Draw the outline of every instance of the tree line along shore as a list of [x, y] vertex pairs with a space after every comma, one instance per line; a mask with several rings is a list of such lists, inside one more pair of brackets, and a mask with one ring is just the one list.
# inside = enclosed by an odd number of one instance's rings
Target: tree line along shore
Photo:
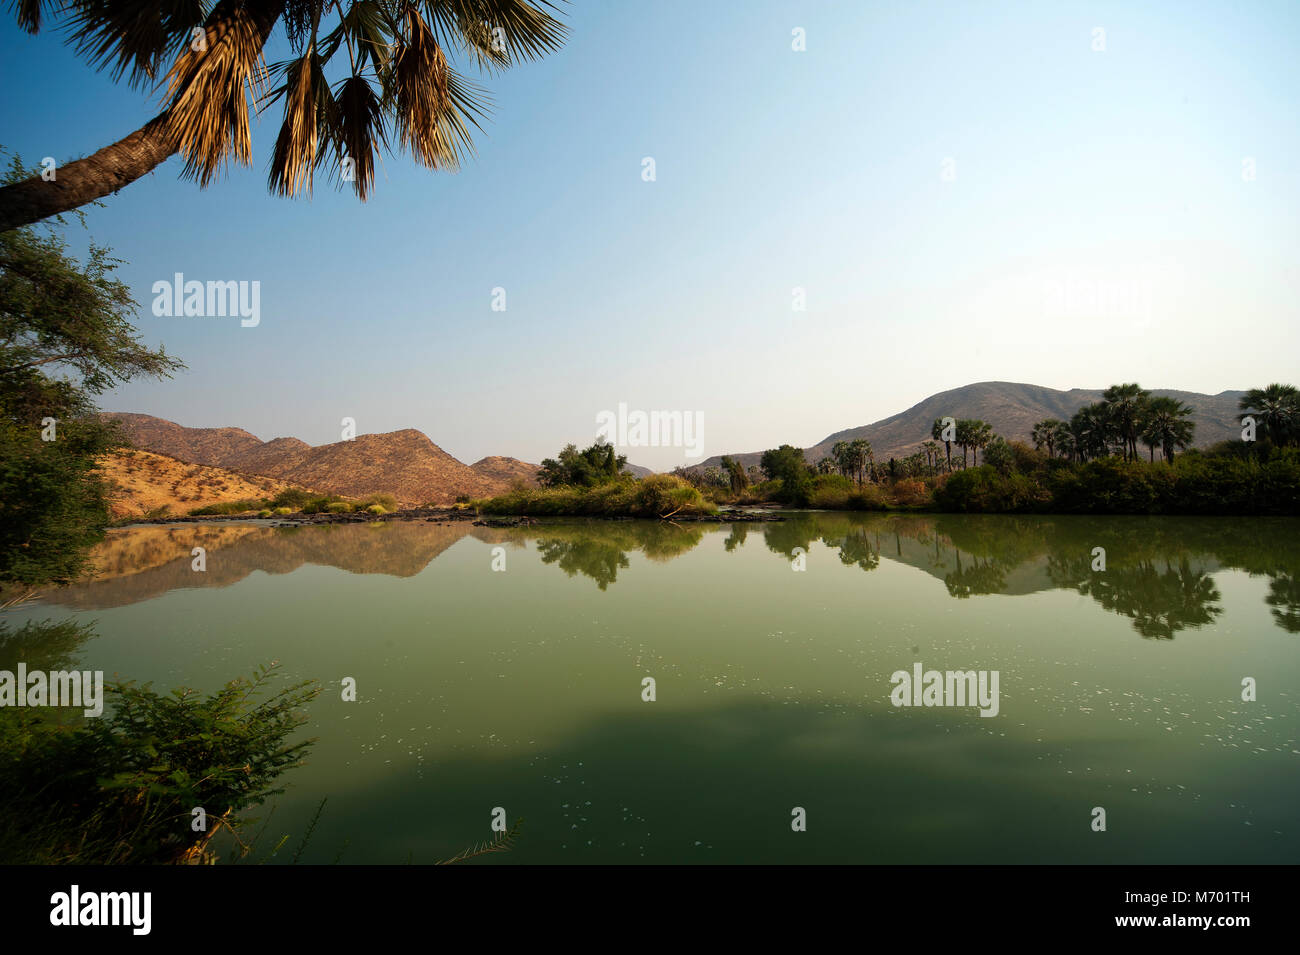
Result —
[[800, 448], [787, 444], [763, 452], [759, 464], [745, 468], [735, 457], [723, 456], [719, 467], [689, 467], [640, 479], [624, 473], [626, 458], [602, 441], [581, 451], [571, 444], [542, 464], [537, 488], [518, 485], [506, 494], [471, 502], [482, 514], [620, 516], [669, 519], [681, 515], [715, 513], [725, 507], [772, 506], [837, 510], [933, 510], [949, 512], [1022, 513], [1289, 515], [1300, 513], [1300, 391], [1293, 385], [1275, 384], [1248, 390], [1239, 402], [1241, 438], [1198, 450], [1189, 405], [1169, 396], [1154, 396], [1133, 382], [1108, 387], [1101, 400], [1082, 407], [1068, 421], [1046, 418], [1033, 426], [1030, 441], [1004, 438], [982, 419], [938, 418], [914, 454], [877, 461], [868, 440], [839, 441], [825, 457], [811, 463]]

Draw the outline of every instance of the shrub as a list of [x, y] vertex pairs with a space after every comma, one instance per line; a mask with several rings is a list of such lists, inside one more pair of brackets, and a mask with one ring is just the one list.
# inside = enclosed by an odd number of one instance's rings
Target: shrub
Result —
[[393, 495], [385, 493], [378, 493], [370, 495], [359, 502], [358, 508], [367, 510], [376, 505], [382, 507], [386, 513], [398, 510], [399, 506], [397, 501]]
[[1004, 439], [1000, 437], [995, 437], [984, 450], [984, 460], [985, 464], [992, 467], [1000, 474], [1004, 476], [1008, 475], [1015, 469], [1016, 455], [1010, 444]]
[[565, 486], [550, 488], [516, 488], [498, 497], [476, 502], [482, 513], [542, 516], [552, 515], [625, 516], [653, 518], [680, 515], [684, 516], [716, 512], [716, 506], [704, 498], [698, 490], [677, 476], [664, 474], [637, 480], [630, 477], [588, 488]]
[[257, 512], [257, 517], [262, 518], [267, 518], [272, 516], [272, 511], [269, 509], [263, 509]]
[[[312, 514], [324, 512], [330, 512], [330, 505], [339, 504], [345, 505], [347, 511], [352, 509], [352, 504], [338, 495], [325, 495], [310, 498], [303, 503], [300, 508], [303, 513]], [[340, 512], [336, 510], [331, 512]]]
[[1172, 475], [1167, 465], [1160, 463], [1126, 462], [1114, 456], [1095, 460], [1069, 470], [1055, 470], [1050, 479], [1050, 487], [1055, 510], [1085, 513], [1158, 513], [1164, 510], [1170, 496]]
[[282, 516], [293, 513], [292, 509], [287, 506], [282, 506], [273, 509], [273, 514]]
[[274, 509], [285, 507], [295, 510], [301, 509], [309, 501], [318, 497], [300, 488], [289, 488], [279, 492], [268, 504]]
[[375, 503], [370, 505], [365, 508], [366, 513], [374, 515], [382, 515], [389, 512], [383, 505]]
[[190, 511], [191, 516], [220, 515], [238, 514], [261, 509], [265, 502], [257, 500], [246, 499], [234, 501], [219, 502], [204, 506]]
[[963, 512], [1012, 512], [1040, 509], [1052, 500], [1048, 492], [1029, 476], [1017, 473], [1002, 474], [993, 467], [986, 464], [978, 467], [965, 469], [952, 474], [935, 490], [934, 499], [943, 510]]
[[883, 510], [887, 508], [886, 494], [879, 486], [872, 484], [865, 484], [850, 492], [846, 501], [846, 505], [849, 510], [861, 511], [870, 510]]
[[[241, 813], [283, 790], [275, 785], [282, 772], [300, 763], [312, 740], [289, 743], [289, 738], [304, 721], [301, 708], [321, 691], [319, 685], [304, 683], [268, 693], [271, 669], [261, 670], [251, 681], [235, 680], [208, 697], [187, 689], [159, 695], [147, 685], [111, 684], [104, 686], [113, 703], [102, 716], [69, 728], [43, 718], [38, 711], [12, 709], [0, 712], [0, 776], [22, 784], [0, 788], [0, 856], [10, 863], [142, 864], [216, 860], [205, 850], [208, 841], [221, 825], [238, 833]], [[191, 807], [204, 806], [210, 823], [207, 834], [191, 833], [188, 823]]]
[[856, 483], [844, 476], [837, 474], [819, 474], [812, 479], [808, 495], [808, 506], [820, 509], [848, 509], [850, 495], [857, 491]]
[[353, 510], [353, 506], [349, 503], [342, 501], [333, 501], [325, 504], [324, 509], [327, 513], [348, 513]]

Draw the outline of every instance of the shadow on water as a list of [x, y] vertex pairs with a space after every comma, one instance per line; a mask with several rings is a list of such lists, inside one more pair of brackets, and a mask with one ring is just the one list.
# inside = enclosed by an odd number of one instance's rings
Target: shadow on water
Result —
[[[349, 833], [367, 832], [365, 845], [351, 839], [344, 862], [431, 861], [489, 834], [490, 810], [499, 806], [524, 823], [516, 850], [483, 863], [593, 862], [880, 863], [1209, 862], [1294, 860], [1295, 844], [1260, 828], [1232, 840], [1204, 838], [1211, 823], [1242, 829], [1238, 820], [1216, 819], [1207, 799], [1163, 785], [1156, 795], [1131, 792], [1132, 775], [1072, 777], [1040, 757], [1049, 750], [1067, 750], [1080, 767], [1159, 762], [1160, 743], [1068, 736], [1046, 745], [997, 733], [970, 712], [855, 707], [830, 713], [814, 704], [748, 703], [713, 709], [604, 714], [559, 747], [538, 754], [503, 758], [454, 758], [428, 763], [421, 778], [413, 771], [399, 772], [335, 799], [309, 861], [330, 862]], [[1090, 827], [1092, 806], [1105, 805], [1116, 833], [1094, 833]], [[1290, 792], [1285, 779], [1250, 779], [1252, 793]], [[791, 830], [792, 809], [806, 809], [807, 831]], [[1265, 807], [1276, 820], [1289, 818], [1288, 801]], [[377, 830], [375, 817], [391, 821]]]

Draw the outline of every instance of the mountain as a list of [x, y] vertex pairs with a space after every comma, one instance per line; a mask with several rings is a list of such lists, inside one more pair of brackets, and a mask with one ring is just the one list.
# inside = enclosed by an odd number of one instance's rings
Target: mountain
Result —
[[[933, 420], [945, 417], [982, 419], [991, 425], [995, 433], [1009, 439], [1029, 440], [1033, 424], [1050, 417], [1067, 420], [1082, 406], [1100, 400], [1104, 389], [1073, 389], [1065, 391], [1029, 384], [1001, 382], [981, 382], [938, 393], [895, 415], [870, 424], [835, 432], [805, 450], [805, 457], [811, 464], [828, 455], [835, 441], [864, 438], [871, 443], [876, 462], [915, 453], [930, 436]], [[1151, 394], [1172, 396], [1194, 408], [1195, 446], [1202, 447], [1239, 436], [1237, 402], [1243, 391], [1225, 391], [1216, 395], [1152, 388]], [[758, 464], [762, 451], [733, 454], [745, 467]], [[694, 467], [719, 466], [721, 455], [707, 459]]]
[[148, 415], [112, 412], [106, 415], [120, 422], [130, 443], [137, 448], [168, 455], [183, 462], [272, 477], [294, 485], [356, 498], [375, 493], [391, 493], [401, 504], [449, 503], [462, 494], [477, 497], [500, 493], [509, 488], [509, 482], [472, 469], [441, 449], [422, 433], [411, 428], [384, 434], [359, 435], [354, 439], [313, 447], [295, 438], [277, 438], [266, 443], [240, 428], [191, 428]]
[[289, 488], [289, 484], [271, 477], [243, 474], [222, 468], [185, 462], [163, 454], [137, 449], [124, 449], [104, 456], [99, 462], [98, 470], [110, 483], [109, 503], [111, 516], [115, 519], [141, 516], [151, 512], [178, 515], [215, 503], [270, 498]]
[[500, 456], [487, 456], [469, 466], [472, 470], [486, 478], [503, 483], [507, 487], [512, 486], [517, 479], [532, 487], [537, 486], [538, 465], [527, 463], [512, 457]]

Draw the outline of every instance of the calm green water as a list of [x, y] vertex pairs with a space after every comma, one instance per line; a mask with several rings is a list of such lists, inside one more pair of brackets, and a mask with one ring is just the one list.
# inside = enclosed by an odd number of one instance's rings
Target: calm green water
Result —
[[[483, 862], [1300, 862], [1300, 522], [1294, 519], [895, 517], [817, 513], [766, 525], [669, 525], [647, 522], [570, 522], [518, 529], [403, 523], [286, 529], [255, 525], [149, 527], [116, 531], [100, 555], [107, 577], [8, 617], [94, 619], [99, 636], [83, 647], [81, 665], [136, 680], [209, 689], [275, 659], [288, 677], [317, 679], [331, 688], [310, 707], [309, 735], [320, 737], [305, 766], [291, 771], [268, 828], [296, 845], [322, 796], [329, 800], [303, 859], [314, 862], [431, 862], [488, 838], [493, 807], [525, 820], [517, 848]], [[919, 661], [925, 669], [998, 671], [1000, 713], [987, 719], [970, 707], [892, 707], [890, 675]], [[190, 570], [190, 548], [208, 548], [206, 573]], [[359, 701], [341, 701], [342, 678], [356, 678]], [[1241, 701], [1244, 677], [1258, 680], [1257, 702]], [[1092, 809], [1106, 809], [1107, 832], [1092, 832]], [[806, 810], [807, 832], [791, 831], [793, 808]], [[1092, 571], [1093, 547], [1106, 548], [1106, 571]], [[656, 701], [642, 701], [644, 677], [656, 680]], [[795, 548], [805, 551], [806, 570], [793, 570]]]

